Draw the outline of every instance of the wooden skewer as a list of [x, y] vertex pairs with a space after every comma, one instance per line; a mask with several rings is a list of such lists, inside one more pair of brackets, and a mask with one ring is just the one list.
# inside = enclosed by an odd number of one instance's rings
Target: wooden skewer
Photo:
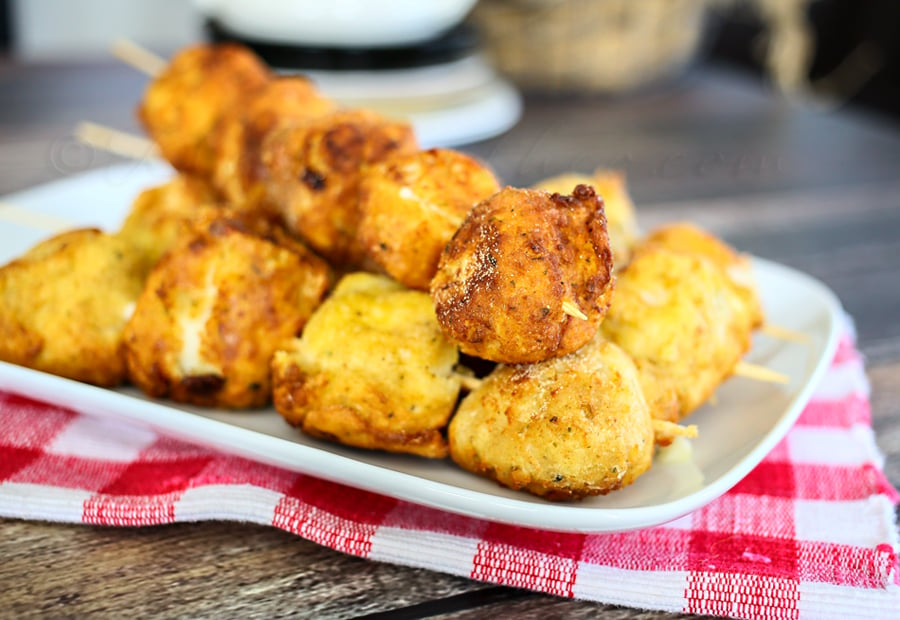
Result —
[[683, 437], [692, 438], [697, 437], [698, 433], [697, 426], [693, 425], [684, 426], [670, 421], [654, 419], [652, 421], [652, 427], [655, 435], [665, 437]]
[[482, 384], [483, 380], [473, 376], [459, 373], [456, 373], [457, 378], [459, 378], [462, 387], [470, 392], [475, 390], [479, 388]]
[[112, 55], [134, 68], [151, 77], [154, 77], [160, 74], [167, 64], [166, 60], [147, 49], [125, 38], [120, 38], [112, 43], [110, 50]]
[[74, 228], [73, 224], [65, 219], [52, 215], [15, 206], [15, 205], [4, 203], [0, 203], [0, 220], [10, 223], [50, 233], [57, 233]]
[[564, 300], [562, 303], [562, 309], [564, 313], [575, 318], [583, 320], [588, 320], [588, 316], [571, 300]]
[[158, 149], [154, 143], [143, 137], [120, 131], [91, 122], [80, 122], [74, 130], [75, 137], [83, 143], [114, 154], [137, 160], [159, 156]]
[[776, 324], [765, 323], [759, 328], [761, 332], [771, 337], [783, 340], [804, 344], [809, 343], [809, 338], [806, 334], [785, 328]]
[[741, 361], [733, 368], [733, 374], [737, 376], [769, 383], [787, 384], [791, 380], [788, 376], [760, 365], [753, 364]]

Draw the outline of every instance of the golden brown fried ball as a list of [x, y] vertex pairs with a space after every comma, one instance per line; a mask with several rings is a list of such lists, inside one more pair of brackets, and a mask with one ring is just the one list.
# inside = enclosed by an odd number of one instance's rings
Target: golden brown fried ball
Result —
[[474, 205], [497, 192], [500, 188], [492, 172], [484, 165], [468, 155], [448, 149], [432, 149], [413, 153], [401, 153], [369, 168], [363, 176], [361, 187], [361, 204], [362, 218], [359, 225], [359, 237], [369, 256], [391, 276], [408, 287], [427, 291], [443, 249]]
[[331, 295], [313, 315], [301, 337], [285, 350], [277, 352], [273, 360], [275, 407], [287, 421], [311, 435], [352, 446], [438, 458], [446, 456], [448, 447], [442, 433], [452, 413], [460, 388], [460, 378], [453, 372], [458, 356], [457, 349], [442, 336], [428, 294], [407, 289], [385, 276], [355, 272], [344, 277]]
[[334, 113], [306, 124], [274, 133], [263, 144], [263, 161], [270, 173], [269, 198], [283, 217], [290, 231], [301, 236], [312, 248], [335, 265], [350, 268], [364, 264], [365, 250], [356, 237], [360, 217], [359, 202], [359, 186], [361, 175], [366, 167], [383, 160], [393, 153], [416, 151], [416, 143], [411, 127], [407, 124], [388, 120], [373, 112], [365, 110], [353, 110]]
[[491, 478], [505, 486], [554, 500], [573, 499], [610, 492], [629, 485], [650, 467], [654, 448], [654, 433], [648, 406], [643, 396], [634, 364], [620, 348], [611, 343], [599, 339], [572, 354], [531, 365], [498, 366], [477, 389], [464, 398], [448, 429], [451, 458], [466, 470]]
[[336, 104], [322, 96], [309, 80], [296, 76], [274, 78], [259, 89], [249, 95], [241, 107], [223, 119], [220, 128], [221, 132], [212, 182], [226, 202], [241, 209], [257, 208], [264, 199], [268, 172], [262, 161], [262, 144], [267, 135], [281, 128], [299, 125], [334, 111]]
[[748, 310], [751, 314], [754, 328], [759, 327], [764, 321], [762, 306], [757, 290], [749, 258], [737, 252], [723, 241], [693, 224], [682, 222], [660, 227], [647, 236], [640, 247], [663, 247], [673, 251], [694, 254], [705, 257], [723, 269], [737, 292], [744, 300]]
[[615, 298], [600, 328], [602, 335], [616, 343], [632, 357], [640, 372], [643, 388], [654, 417], [663, 420], [678, 421], [706, 401], [718, 385], [731, 374], [734, 367], [751, 346], [752, 316], [721, 268], [701, 256], [648, 247], [638, 252], [630, 263], [618, 274]]
[[234, 221], [220, 217], [179, 244], [155, 266], [125, 332], [129, 378], [148, 395], [199, 405], [243, 408], [263, 406], [271, 398], [270, 365], [272, 353], [299, 333], [329, 287], [329, 269], [323, 261], [311, 253], [285, 248], [250, 233]]
[[183, 236], [191, 233], [198, 217], [205, 211], [218, 209], [212, 189], [207, 182], [197, 177], [178, 175], [165, 184], [145, 190], [138, 195], [118, 235], [132, 251], [143, 257], [148, 272]]
[[[438, 270], [431, 284], [431, 293], [442, 329], [467, 354], [502, 363], [529, 363], [567, 354], [579, 348], [593, 337], [609, 305], [613, 288], [612, 259], [607, 236], [602, 202], [591, 187], [579, 185], [570, 197], [543, 191], [507, 188], [475, 206], [442, 254]], [[570, 315], [582, 312], [585, 319]]]
[[151, 82], [138, 109], [138, 116], [151, 138], [155, 141], [164, 157], [178, 170], [209, 178], [214, 170], [219, 125], [223, 118], [236, 113], [247, 96], [265, 85], [271, 77], [269, 71], [259, 58], [246, 48], [233, 44], [190, 46], [174, 56], [163, 72]]
[[0, 268], [0, 359], [57, 375], [102, 386], [116, 386], [126, 377], [122, 332], [143, 286], [143, 269], [139, 259], [122, 240], [94, 229], [81, 229], [60, 234], [36, 246], [20, 258]]
[[597, 169], [592, 176], [570, 173], [546, 179], [536, 184], [535, 188], [558, 193], [568, 193], [578, 184], [592, 185], [603, 200], [607, 223], [607, 229], [613, 254], [614, 264], [618, 267], [627, 263], [638, 235], [634, 204], [628, 192], [625, 174], [615, 170]]

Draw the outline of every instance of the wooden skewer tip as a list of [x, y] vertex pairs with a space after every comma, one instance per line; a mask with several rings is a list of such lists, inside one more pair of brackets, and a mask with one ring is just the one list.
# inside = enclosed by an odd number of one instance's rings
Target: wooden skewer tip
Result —
[[759, 328], [762, 333], [777, 339], [803, 344], [808, 344], [810, 340], [807, 334], [786, 328], [775, 324], [765, 323]]
[[687, 425], [687, 426], [664, 420], [652, 419], [652, 426], [655, 435], [666, 437], [679, 437], [694, 438], [698, 436], [698, 430], [696, 425]]
[[166, 60], [149, 50], [125, 38], [119, 38], [114, 41], [110, 47], [110, 51], [112, 55], [134, 68], [151, 77], [155, 77], [161, 73], [167, 64]]
[[733, 375], [764, 382], [782, 384], [787, 384], [791, 381], [789, 376], [759, 365], [741, 361], [733, 368]]
[[467, 391], [471, 392], [479, 388], [482, 384], [483, 380], [476, 377], [464, 374], [458, 373], [456, 375], [459, 379], [462, 387]]
[[99, 124], [85, 121], [77, 124], [73, 132], [74, 136], [82, 143], [125, 157], [133, 159], [141, 159], [158, 156], [158, 150], [155, 144], [147, 138], [113, 129]]
[[565, 314], [569, 316], [583, 320], [588, 320], [588, 316], [571, 300], [566, 300], [562, 302], [562, 309]]

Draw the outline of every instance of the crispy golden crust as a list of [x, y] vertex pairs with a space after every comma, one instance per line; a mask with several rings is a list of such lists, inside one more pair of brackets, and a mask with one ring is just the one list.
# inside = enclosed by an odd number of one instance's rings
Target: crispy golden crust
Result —
[[625, 174], [615, 170], [598, 169], [592, 175], [572, 174], [565, 174], [546, 179], [536, 184], [535, 188], [558, 193], [569, 193], [576, 185], [583, 184], [593, 186], [599, 195], [603, 199], [610, 245], [612, 250], [614, 263], [617, 267], [626, 264], [629, 259], [633, 247], [637, 240], [637, 225], [634, 205], [627, 189]]
[[314, 250], [337, 266], [351, 268], [363, 264], [365, 249], [357, 239], [357, 229], [360, 217], [359, 204], [359, 181], [365, 167], [383, 160], [392, 153], [413, 151], [417, 148], [411, 127], [407, 124], [387, 120], [373, 112], [362, 110], [352, 110], [331, 114], [307, 124], [275, 132], [264, 141], [262, 158], [270, 173], [269, 199], [282, 215], [289, 229], [304, 238]]
[[432, 149], [409, 154], [402, 153], [368, 169], [362, 178], [360, 205], [362, 216], [359, 226], [359, 237], [368, 255], [392, 277], [410, 288], [427, 291], [432, 277], [436, 271], [441, 252], [469, 211], [475, 204], [497, 192], [500, 188], [492, 172], [484, 165], [468, 155], [447, 149]]
[[693, 224], [683, 222], [663, 226], [653, 231], [642, 243], [640, 247], [663, 247], [673, 251], [697, 255], [707, 258], [724, 270], [732, 286], [744, 301], [747, 311], [750, 315], [754, 328], [761, 326], [765, 320], [761, 302], [756, 287], [749, 258], [737, 252], [723, 241]]
[[329, 287], [328, 265], [309, 252], [280, 246], [247, 232], [235, 221], [219, 218], [174, 248], [155, 267], [124, 331], [130, 380], [149, 395], [200, 405], [242, 408], [263, 406], [271, 397], [269, 362], [274, 351], [299, 333]]
[[118, 235], [132, 251], [138, 253], [143, 259], [148, 272], [183, 236], [190, 234], [197, 219], [205, 210], [219, 211], [214, 195], [209, 185], [203, 180], [193, 176], [177, 175], [170, 181], [162, 185], [145, 190], [138, 195]]
[[[445, 333], [458, 344], [464, 353], [502, 363], [531, 363], [570, 353], [592, 339], [609, 305], [613, 288], [612, 259], [607, 236], [602, 203], [589, 186], [577, 186], [572, 196], [552, 195], [542, 191], [507, 188], [475, 206], [443, 252], [430, 288], [438, 319]], [[564, 311], [567, 301], [585, 314], [587, 319], [574, 317]]]
[[452, 459], [466, 470], [489, 477], [512, 489], [523, 490], [552, 500], [575, 499], [614, 491], [630, 484], [650, 467], [654, 442], [651, 416], [641, 391], [636, 370], [630, 358], [615, 345], [598, 338], [573, 354], [530, 365], [500, 366], [473, 392], [464, 399], [449, 426], [448, 435]]
[[0, 359], [77, 380], [104, 386], [116, 386], [124, 380], [125, 361], [122, 343], [122, 331], [142, 287], [142, 265], [122, 240], [94, 229], [84, 229], [63, 233], [38, 245], [22, 257], [0, 268]]
[[442, 432], [453, 410], [460, 388], [460, 379], [452, 372], [458, 358], [456, 348], [442, 336], [428, 294], [405, 289], [385, 276], [357, 273], [344, 277], [331, 295], [314, 314], [301, 337], [273, 357], [274, 397], [276, 409], [289, 422], [311, 435], [357, 447], [413, 454], [433, 458], [446, 457], [447, 447]]
[[648, 247], [637, 252], [631, 263], [618, 274], [615, 298], [600, 329], [603, 335], [623, 348], [634, 360], [641, 374], [641, 380], [653, 416], [659, 419], [677, 421], [705, 402], [720, 383], [730, 375], [735, 365], [750, 347], [752, 319], [741, 298], [731, 286], [723, 270], [701, 256]]
[[211, 175], [214, 167], [218, 126], [221, 120], [239, 108], [243, 99], [266, 84], [271, 75], [261, 60], [245, 47], [231, 44], [190, 46], [178, 53], [160, 75], [151, 82], [138, 109], [138, 116], [150, 136], [157, 144], [164, 157], [178, 170], [206, 177]]
[[321, 95], [311, 82], [300, 76], [274, 78], [257, 91], [249, 95], [243, 106], [233, 114], [225, 117], [220, 125], [220, 138], [212, 182], [225, 201], [241, 209], [256, 208], [265, 197], [265, 184], [268, 178], [268, 172], [262, 161], [262, 144], [267, 135], [281, 128], [300, 125], [334, 111], [335, 104]]

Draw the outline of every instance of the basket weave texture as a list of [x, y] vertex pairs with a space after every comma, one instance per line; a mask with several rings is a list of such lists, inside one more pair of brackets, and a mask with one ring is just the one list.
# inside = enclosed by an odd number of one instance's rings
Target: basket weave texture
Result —
[[498, 69], [524, 88], [557, 91], [617, 92], [631, 89], [675, 73], [693, 58], [703, 35], [705, 12], [710, 0], [480, 0], [469, 18], [480, 31], [486, 53]]

